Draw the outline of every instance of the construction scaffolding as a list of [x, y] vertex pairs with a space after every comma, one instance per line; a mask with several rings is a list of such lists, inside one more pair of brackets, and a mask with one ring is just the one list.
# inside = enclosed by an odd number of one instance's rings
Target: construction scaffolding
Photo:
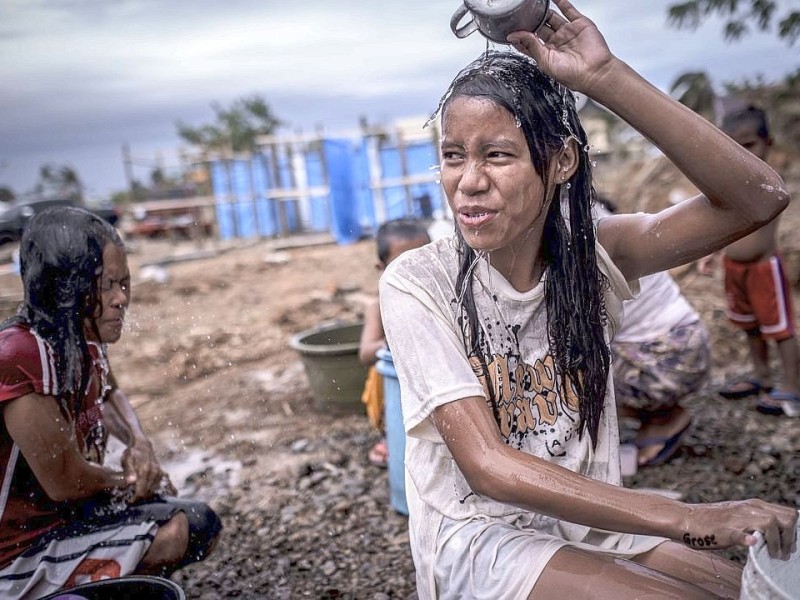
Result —
[[283, 237], [297, 233], [330, 232], [339, 243], [352, 242], [370, 233], [386, 220], [403, 217], [426, 219], [445, 217], [449, 214], [439, 182], [438, 130], [434, 124], [426, 128], [422, 118], [395, 122], [391, 127], [362, 126], [358, 131], [330, 136], [321, 133], [309, 135], [271, 136], [260, 138], [256, 153], [244, 155], [215, 157], [210, 165], [219, 236], [223, 239], [243, 237]]

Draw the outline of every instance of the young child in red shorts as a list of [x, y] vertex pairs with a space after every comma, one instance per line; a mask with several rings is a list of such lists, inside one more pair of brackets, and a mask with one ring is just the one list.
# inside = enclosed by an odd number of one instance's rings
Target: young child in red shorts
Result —
[[[798, 385], [798, 345], [796, 340], [791, 293], [777, 248], [777, 218], [765, 226], [726, 247], [723, 252], [724, 275], [728, 317], [733, 324], [746, 332], [755, 378], [738, 381], [719, 392], [725, 398], [741, 398], [754, 395], [758, 397], [756, 407], [762, 413], [800, 417], [800, 389]], [[725, 115], [721, 127], [727, 134], [762, 160], [766, 160], [772, 141], [769, 132], [765, 113], [756, 107], [750, 106]], [[773, 388], [769, 364], [769, 340], [776, 344], [782, 367], [782, 376]]]

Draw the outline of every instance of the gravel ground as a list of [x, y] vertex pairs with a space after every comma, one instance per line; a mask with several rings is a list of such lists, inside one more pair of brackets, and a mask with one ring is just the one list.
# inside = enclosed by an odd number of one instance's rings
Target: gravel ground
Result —
[[[296, 476], [278, 481], [288, 492], [279, 503], [268, 509], [254, 509], [246, 485], [229, 494], [218, 505], [227, 529], [218, 552], [209, 560], [175, 575], [189, 598], [208, 599], [227, 597], [288, 599], [293, 598], [337, 598], [381, 600], [391, 598], [414, 598], [414, 571], [408, 547], [407, 520], [389, 507], [387, 473], [364, 460], [368, 446], [377, 439], [361, 418], [333, 420], [326, 426], [327, 434], [312, 441], [302, 438], [287, 443], [284, 449], [302, 456], [312, 452], [325, 458], [304, 461]], [[688, 502], [704, 502], [755, 497], [800, 507], [800, 458], [796, 421], [760, 415], [745, 401], [727, 401], [713, 395], [700, 395], [693, 400], [694, 426], [679, 454], [663, 466], [642, 470], [624, 481], [627, 486], [669, 489], [680, 492]], [[743, 563], [744, 551], [724, 551], [723, 555]]]

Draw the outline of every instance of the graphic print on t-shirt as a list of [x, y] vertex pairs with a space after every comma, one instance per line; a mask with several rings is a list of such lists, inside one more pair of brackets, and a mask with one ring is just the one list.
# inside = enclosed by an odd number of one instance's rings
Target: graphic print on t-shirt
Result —
[[[478, 343], [481, 356], [470, 353], [469, 360], [482, 386], [504, 439], [510, 444], [520, 448], [525, 444], [531, 444], [529, 436], [537, 437], [550, 456], [564, 456], [566, 443], [578, 432], [579, 416], [578, 397], [574, 385], [567, 375], [565, 391], [556, 369], [554, 357], [549, 353], [529, 364], [519, 355], [518, 326], [493, 327], [489, 326], [480, 328]], [[464, 339], [469, 341], [468, 327], [463, 327], [468, 319], [461, 319]], [[559, 419], [569, 419], [569, 425], [558, 424]]]

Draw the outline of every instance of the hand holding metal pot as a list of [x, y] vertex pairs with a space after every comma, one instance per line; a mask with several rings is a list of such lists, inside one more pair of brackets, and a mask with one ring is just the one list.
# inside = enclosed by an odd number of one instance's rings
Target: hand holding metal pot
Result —
[[[535, 32], [543, 25], [548, 14], [549, 0], [463, 0], [463, 4], [456, 10], [451, 19], [450, 25], [453, 32], [458, 38], [463, 38], [478, 30], [486, 38], [494, 42], [502, 44], [508, 44], [507, 35], [514, 31], [524, 31]], [[459, 25], [468, 12], [472, 17], [467, 23]]]

